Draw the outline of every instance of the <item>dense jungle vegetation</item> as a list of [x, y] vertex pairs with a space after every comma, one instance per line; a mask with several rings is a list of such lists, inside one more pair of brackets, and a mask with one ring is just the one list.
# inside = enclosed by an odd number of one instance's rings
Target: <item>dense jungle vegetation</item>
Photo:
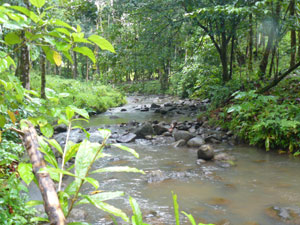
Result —
[[[91, 183], [97, 190], [98, 184], [93, 178], [88, 177], [90, 166], [96, 159], [105, 156], [102, 152], [110, 133], [102, 130], [105, 142], [101, 145], [85, 141], [80, 144], [71, 143], [63, 149], [52, 139], [53, 127], [58, 124], [65, 124], [71, 129], [73, 122], [79, 119], [89, 119], [89, 115], [106, 111], [108, 108], [125, 104], [125, 93], [162, 94], [175, 95], [184, 98], [207, 99], [211, 102], [209, 110], [203, 114], [199, 114], [199, 120], [204, 117], [209, 117], [212, 125], [219, 125], [232, 131], [249, 144], [296, 156], [300, 155], [300, 79], [298, 67], [300, 66], [300, 40], [299, 11], [300, 1], [296, 0], [95, 0], [2, 0], [0, 7], [0, 201], [0, 224], [35, 224], [48, 218], [35, 217], [35, 210], [31, 207], [41, 202], [26, 202], [27, 187], [20, 181], [20, 177], [28, 184], [35, 179], [31, 171], [36, 169], [22, 157], [25, 151], [20, 138], [30, 121], [45, 137], [40, 140], [41, 150], [45, 155], [45, 160], [52, 165], [46, 171], [59, 183], [59, 198], [64, 215], [68, 216], [74, 204], [85, 204], [90, 203], [103, 210], [134, 224], [143, 224], [141, 213], [135, 200], [131, 198], [130, 203], [133, 209], [133, 217], [129, 219], [123, 212], [103, 202], [112, 198], [122, 195], [122, 193], [100, 193], [92, 197], [79, 194], [83, 182]], [[77, 166], [73, 175], [63, 164], [76, 155], [77, 162], [84, 161], [84, 165]], [[75, 182], [65, 191], [60, 190], [63, 175], [76, 176]], [[60, 167], [49, 146], [62, 153], [64, 159]], [[144, 173], [136, 168], [123, 167], [119, 171]], [[138, 157], [135, 151], [123, 146], [116, 146], [122, 149]], [[178, 220], [178, 206], [174, 195], [175, 216]], [[88, 161], [85, 153], [86, 149], [93, 149]], [[185, 213], [193, 224], [196, 224], [192, 216]]]

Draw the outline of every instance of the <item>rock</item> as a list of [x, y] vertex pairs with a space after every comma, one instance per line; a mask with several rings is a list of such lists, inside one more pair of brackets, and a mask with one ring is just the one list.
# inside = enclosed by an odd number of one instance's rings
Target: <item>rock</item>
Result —
[[151, 109], [155, 109], [160, 108], [160, 105], [154, 104], [156, 103], [152, 103], [150, 107]]
[[205, 138], [205, 142], [210, 143], [217, 144], [221, 143], [221, 140], [217, 139], [219, 138], [213, 135], [212, 135], [210, 136], [209, 136]]
[[219, 161], [234, 161], [236, 160], [235, 157], [230, 155], [226, 153], [220, 153], [214, 156], [214, 160]]
[[208, 144], [204, 144], [206, 145], [203, 145], [199, 148], [197, 153], [198, 159], [210, 160], [213, 159], [214, 155], [214, 152], [212, 146]]
[[144, 107], [140, 109], [141, 112], [145, 112], [149, 111], [149, 107]]
[[172, 107], [174, 105], [172, 103], [168, 102], [164, 104], [164, 107]]
[[113, 115], [108, 117], [111, 119], [116, 119], [120, 118], [120, 117]]
[[119, 111], [124, 112], [128, 110], [124, 108], [123, 108]]
[[165, 127], [161, 125], [157, 124], [153, 125], [154, 132], [156, 135], [160, 135], [163, 134], [163, 133], [168, 131], [169, 130]]
[[162, 135], [166, 137], [169, 137], [173, 135], [169, 132], [164, 132]]
[[59, 133], [66, 132], [67, 130], [67, 126], [65, 124], [61, 124], [59, 125], [55, 127], [54, 126], [54, 131], [56, 134]]
[[201, 103], [207, 103], [211, 101], [209, 99], [205, 99], [201, 101], [203, 102]]
[[76, 209], [76, 208], [72, 210], [67, 220], [67, 223], [78, 222], [82, 222], [86, 220], [88, 214], [87, 213], [87, 212], [81, 209]]
[[205, 144], [204, 138], [203, 140], [201, 137], [197, 136], [195, 137], [190, 139], [187, 143], [188, 146], [190, 147], [194, 147], [194, 148], [202, 146], [204, 144]]
[[121, 136], [117, 139], [117, 142], [122, 143], [128, 143], [132, 141], [134, 141], [137, 136], [136, 134], [132, 133], [129, 133], [125, 134]]
[[147, 175], [147, 182], [149, 183], [153, 183], [160, 182], [169, 178], [165, 175], [163, 173], [161, 170], [155, 170], [150, 172]]
[[[163, 115], [167, 114], [168, 112], [168, 111], [164, 109], [160, 109], [159, 112]], [[156, 109], [155, 113], [157, 111]]]
[[273, 206], [266, 209], [265, 212], [268, 216], [274, 219], [280, 221], [285, 223], [283, 224], [299, 225], [300, 223], [300, 208], [298, 207], [287, 207]]
[[178, 142], [173, 143], [173, 146], [176, 148], [185, 146], [186, 142], [186, 141], [182, 139], [180, 140], [176, 141]]
[[146, 135], [145, 138], [147, 140], [153, 140], [153, 136], [151, 135]]
[[197, 165], [201, 165], [207, 162], [203, 159], [197, 159], [196, 163]]
[[179, 130], [180, 131], [175, 131], [173, 132], [173, 136], [176, 142], [177, 141], [182, 139], [185, 140], [186, 142], [188, 141], [192, 138], [196, 136], [195, 135], [187, 131], [183, 131]]
[[147, 135], [153, 135], [154, 133], [154, 131], [151, 124], [149, 123], [145, 123], [145, 124], [138, 128], [134, 133], [135, 133], [137, 138], [143, 138]]
[[182, 123], [178, 124], [177, 124], [176, 128], [179, 130], [186, 130], [184, 131], [190, 130], [188, 129], [192, 126]]

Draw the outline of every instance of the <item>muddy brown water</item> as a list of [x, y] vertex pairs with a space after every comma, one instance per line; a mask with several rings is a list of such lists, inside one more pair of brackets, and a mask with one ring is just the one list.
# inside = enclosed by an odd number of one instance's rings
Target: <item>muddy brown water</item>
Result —
[[[132, 196], [138, 201], [147, 222], [151, 224], [175, 224], [173, 213], [172, 198], [171, 191], [177, 194], [180, 210], [193, 214], [197, 222], [203, 222], [219, 224], [232, 224], [236, 225], [249, 224], [257, 224], [264, 225], [268, 224], [281, 225], [285, 223], [269, 218], [265, 213], [265, 209], [271, 206], [300, 206], [300, 193], [299, 189], [300, 181], [299, 173], [300, 159], [274, 153], [267, 153], [260, 149], [246, 146], [231, 146], [225, 143], [214, 147], [216, 151], [224, 151], [236, 157], [237, 161], [236, 166], [228, 168], [222, 168], [211, 162], [200, 165], [196, 165], [196, 150], [187, 148], [175, 148], [170, 144], [172, 140], [168, 139], [153, 145], [150, 141], [142, 140], [125, 145], [134, 149], [141, 155], [139, 159], [119, 150], [107, 148], [107, 152], [113, 155], [113, 159], [98, 161], [94, 164], [94, 169], [106, 166], [132, 166], [144, 170], [148, 175], [121, 173], [93, 175], [100, 183], [100, 190], [117, 191], [124, 191], [127, 195], [116, 200], [108, 202], [130, 214], [130, 208], [128, 196]], [[139, 105], [149, 104], [153, 101], [163, 103], [171, 99], [160, 99], [156, 97], [130, 97], [129, 102], [126, 106], [113, 109], [103, 114], [95, 116], [90, 120], [90, 127], [107, 127], [118, 131], [118, 124], [134, 120], [141, 122], [152, 120], [162, 120], [166, 121], [191, 119], [194, 115], [185, 115], [163, 116], [152, 111], [146, 112], [135, 110]], [[96, 225], [105, 224], [111, 224], [109, 216], [92, 206], [85, 205], [82, 209], [87, 212], [86, 222]], [[159, 170], [169, 178], [159, 182], [147, 182], [150, 172]], [[88, 193], [93, 191], [92, 186], [86, 185], [82, 191]], [[33, 199], [39, 197], [33, 187], [30, 191]], [[188, 224], [186, 218], [181, 214], [181, 220], [183, 224]], [[121, 112], [122, 107], [128, 111]]]

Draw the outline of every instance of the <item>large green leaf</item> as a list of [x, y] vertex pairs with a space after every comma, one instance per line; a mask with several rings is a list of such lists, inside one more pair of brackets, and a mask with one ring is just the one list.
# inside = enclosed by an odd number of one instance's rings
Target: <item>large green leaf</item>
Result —
[[28, 185], [30, 184], [34, 177], [34, 175], [32, 171], [32, 164], [28, 163], [20, 163], [18, 166], [18, 172], [23, 181]]
[[73, 51], [80, 53], [90, 58], [94, 64], [96, 61], [96, 59], [94, 54], [92, 50], [87, 47], [76, 47], [72, 49], [74, 50]]
[[[75, 175], [79, 177], [86, 177], [88, 170], [93, 162], [100, 147], [100, 144], [96, 143], [92, 143], [86, 140], [85, 140], [80, 144], [75, 160]], [[78, 183], [78, 178], [77, 181]]]
[[42, 133], [45, 137], [49, 138], [53, 135], [54, 131], [54, 130], [51, 124], [47, 123], [46, 125], [40, 125], [40, 129]]
[[85, 180], [89, 183], [94, 186], [95, 189], [98, 189], [99, 187], [99, 182], [95, 179], [90, 177], [86, 177]]
[[30, 0], [30, 3], [36, 7], [39, 8], [43, 7], [44, 3], [45, 5], [45, 0]]
[[73, 30], [75, 31], [77, 30], [65, 22], [61, 20], [57, 19], [53, 19], [49, 22], [53, 24], [53, 25], [60, 26]]
[[43, 205], [44, 202], [42, 201], [36, 200], [33, 200], [26, 202], [26, 205], [30, 207], [36, 206], [39, 205]]
[[143, 220], [141, 211], [136, 200], [130, 196], [129, 200], [130, 202], [131, 207], [133, 211], [133, 214], [134, 220], [137, 225], [141, 225], [143, 224]]
[[40, 145], [39, 150], [46, 155], [44, 155], [45, 160], [56, 168], [58, 168], [58, 166], [55, 156], [53, 152], [49, 146], [42, 138], [38, 138], [39, 144]]
[[8, 54], [2, 51], [0, 51], [0, 73], [4, 72], [5, 70], [9, 69], [9, 68], [11, 65], [16, 66], [15, 63], [11, 57], [7, 55]]
[[23, 41], [22, 40], [16, 32], [9, 32], [11, 33], [6, 34], [4, 39], [6, 43], [10, 45], [19, 44]]
[[112, 46], [110, 42], [105, 39], [104, 38], [97, 35], [92, 35], [87, 39], [93, 42], [97, 45], [103, 50], [107, 50], [111, 52], [115, 53], [114, 47]]
[[93, 173], [110, 172], [127, 172], [140, 173], [145, 174], [144, 171], [140, 170], [136, 168], [125, 166], [116, 166], [114, 167], [107, 167], [101, 168], [92, 172]]
[[81, 109], [76, 107], [72, 105], [70, 106], [69, 107], [75, 111], [73, 112], [75, 112], [86, 119], [89, 119], [89, 115], [87, 111], [85, 109]]
[[18, 6], [11, 6], [12, 9], [13, 7], [13, 9], [18, 11], [21, 12], [28, 17], [33, 21], [36, 23], [38, 22], [39, 18], [35, 13], [31, 11], [24, 7]]
[[85, 196], [89, 202], [98, 208], [115, 216], [122, 218], [125, 222], [129, 222], [129, 219], [125, 213], [121, 210], [111, 205], [101, 201], [96, 201], [98, 200], [93, 199], [89, 196]]

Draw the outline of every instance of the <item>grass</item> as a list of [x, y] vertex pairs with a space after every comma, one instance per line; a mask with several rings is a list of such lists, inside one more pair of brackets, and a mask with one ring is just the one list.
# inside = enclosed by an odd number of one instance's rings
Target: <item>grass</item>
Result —
[[[125, 104], [126, 100], [125, 96], [115, 89], [110, 86], [104, 85], [98, 82], [88, 81], [90, 82], [85, 82], [72, 79], [67, 79], [59, 77], [60, 76], [47, 75], [46, 88], [51, 89], [56, 93], [68, 93], [68, 96], [62, 99], [61, 102], [64, 106], [70, 105], [74, 105], [80, 108], [84, 108], [88, 111], [104, 112], [109, 108], [119, 106]], [[40, 92], [40, 76], [36, 74], [31, 76], [31, 88], [39, 92]], [[48, 94], [50, 94], [51, 90], [47, 90]]]

